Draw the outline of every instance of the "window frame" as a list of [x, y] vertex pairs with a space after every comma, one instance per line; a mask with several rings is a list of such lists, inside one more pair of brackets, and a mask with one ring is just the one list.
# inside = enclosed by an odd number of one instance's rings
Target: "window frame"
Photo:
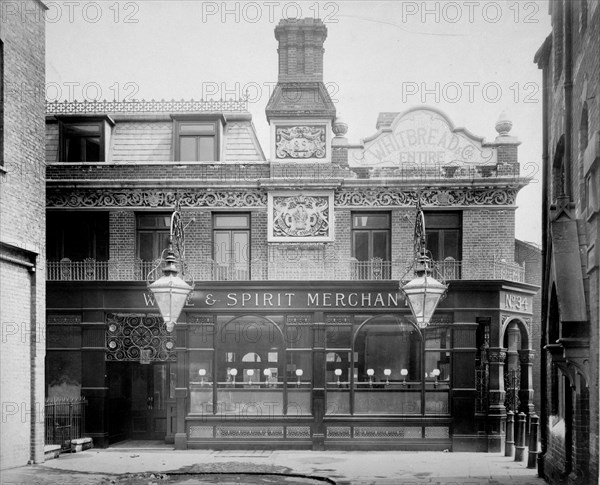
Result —
[[[392, 243], [391, 239], [392, 225], [392, 213], [389, 211], [351, 211], [351, 222], [350, 226], [351, 232], [351, 257], [358, 259], [356, 256], [356, 249], [355, 234], [362, 232], [368, 233], [368, 248], [369, 258], [365, 261], [372, 261], [375, 256], [373, 256], [373, 237], [375, 233], [386, 233], [386, 256], [382, 261], [391, 261], [391, 249]], [[387, 219], [387, 228], [379, 227], [367, 227], [363, 228], [355, 227], [354, 222], [354, 217], [358, 215], [369, 216], [371, 215], [376, 216], [386, 215]]]
[[[136, 212], [135, 217], [135, 235], [136, 241], [135, 256], [136, 260], [141, 260], [146, 261], [141, 258], [141, 247], [140, 234], [145, 233], [149, 233], [153, 234], [153, 252], [156, 252], [158, 245], [159, 234], [163, 234], [170, 235], [170, 224], [165, 227], [157, 225], [150, 227], [140, 227], [140, 223], [139, 218], [145, 216], [145, 217], [152, 216], [157, 218], [160, 217], [171, 217], [171, 214], [167, 212]], [[152, 262], [161, 257], [162, 250], [157, 256], [148, 262]]]
[[[173, 124], [173, 161], [185, 163], [192, 162], [216, 162], [221, 160], [221, 129], [224, 123], [223, 115], [216, 115], [202, 116], [195, 115], [191, 116], [172, 116]], [[185, 161], [181, 160], [181, 148], [180, 141], [182, 136], [188, 137], [205, 138], [212, 138], [214, 141], [213, 158], [209, 160], [189, 160]], [[210, 135], [200, 133], [196, 134], [192, 133], [188, 133], [182, 134], [181, 127], [187, 125], [193, 124], [204, 124], [213, 126], [214, 134]], [[196, 158], [200, 158], [199, 145], [196, 145]]]
[[[231, 247], [233, 234], [237, 232], [246, 232], [248, 239], [246, 261], [241, 261], [247, 264], [245, 268], [249, 276], [251, 271], [252, 247], [252, 232], [251, 230], [252, 216], [250, 212], [213, 212], [211, 218], [212, 227], [211, 236], [211, 260], [217, 265], [220, 263], [216, 260], [215, 241], [215, 236], [217, 232], [225, 232], [229, 233], [229, 242]], [[220, 217], [239, 217], [242, 216], [246, 217], [247, 225], [237, 225], [225, 227], [218, 227], [217, 220]], [[234, 266], [240, 263], [235, 261], [234, 261]], [[228, 265], [232, 263], [229, 261]]]
[[[106, 163], [106, 152], [107, 132], [110, 126], [114, 126], [114, 122], [107, 116], [96, 117], [66, 116], [57, 117], [59, 128], [59, 162], [64, 163]], [[90, 160], [84, 159], [77, 161], [69, 161], [67, 158], [67, 137], [69, 133], [69, 128], [74, 125], [80, 125], [97, 126], [99, 129], [99, 160]], [[92, 138], [83, 136], [78, 138]]]
[[[446, 251], [444, 249], [445, 231], [458, 231], [457, 253], [458, 251], [456, 261], [462, 261], [463, 230], [464, 226], [463, 221], [463, 211], [424, 211], [425, 225], [426, 246], [430, 251], [429, 240], [430, 233], [435, 232], [438, 234], [438, 249], [442, 249], [443, 258], [432, 254], [432, 258], [437, 261], [443, 261], [448, 257], [452, 256], [445, 256]], [[439, 216], [453, 215], [458, 216], [458, 225], [449, 224], [434, 224], [432, 228], [430, 222], [429, 224], [426, 217], [434, 215]]]

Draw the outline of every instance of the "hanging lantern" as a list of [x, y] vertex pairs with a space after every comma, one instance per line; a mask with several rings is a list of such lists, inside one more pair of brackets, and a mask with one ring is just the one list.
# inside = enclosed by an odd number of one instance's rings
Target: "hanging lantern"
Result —
[[[176, 208], [171, 217], [171, 226], [169, 242], [169, 247], [167, 251], [167, 256], [164, 260], [163, 276], [152, 283], [148, 283], [148, 289], [153, 295], [159, 310], [164, 321], [168, 332], [172, 331], [190, 294], [193, 290], [193, 287], [181, 278], [175, 264], [176, 260], [173, 248], [174, 239], [183, 265], [184, 230], [179, 211], [179, 203]], [[147, 278], [150, 279], [150, 273]]]
[[400, 287], [408, 302], [409, 306], [419, 328], [425, 328], [430, 322], [440, 300], [445, 294], [448, 286], [432, 277], [431, 259], [425, 245], [425, 226], [424, 217], [419, 200], [417, 203], [417, 220], [415, 226], [415, 259], [414, 278]]

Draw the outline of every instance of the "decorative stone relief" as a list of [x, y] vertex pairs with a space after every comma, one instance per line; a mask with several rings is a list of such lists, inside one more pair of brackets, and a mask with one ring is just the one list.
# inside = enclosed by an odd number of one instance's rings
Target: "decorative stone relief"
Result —
[[[479, 205], [514, 205], [518, 190], [511, 188], [500, 188], [498, 189], [475, 189], [425, 190], [420, 192], [421, 203], [425, 206], [456, 206]], [[383, 188], [379, 189], [366, 189], [342, 190], [335, 194], [335, 207], [414, 207], [419, 196], [416, 191], [407, 191], [400, 189], [392, 189]]]
[[181, 207], [224, 207], [239, 208], [266, 207], [266, 194], [256, 190], [234, 191], [210, 191], [204, 190], [176, 192], [167, 192], [158, 190], [121, 189], [112, 191], [108, 190], [81, 189], [77, 190], [54, 190], [50, 189], [47, 193], [47, 207], [58, 208], [67, 208], [130, 207], [134, 208], [149, 207], [157, 208], [162, 207], [171, 209], [179, 199]]
[[506, 359], [506, 351], [489, 350], [488, 353], [488, 361], [491, 363], [504, 363]]
[[277, 159], [307, 159], [311, 158], [324, 159], [326, 155], [326, 133], [325, 126], [293, 126], [289, 127], [276, 127], [276, 155]]
[[333, 193], [321, 192], [298, 193], [292, 192], [288, 193], [270, 193], [268, 200], [269, 211], [268, 228], [268, 242], [316, 242], [333, 240]]

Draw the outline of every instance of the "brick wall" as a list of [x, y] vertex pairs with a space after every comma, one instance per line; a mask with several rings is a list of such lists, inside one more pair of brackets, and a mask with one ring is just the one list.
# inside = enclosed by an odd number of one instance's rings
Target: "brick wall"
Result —
[[[492, 258], [499, 260], [505, 259], [509, 263], [514, 262], [514, 249], [515, 215], [514, 208], [498, 210], [478, 209], [463, 210], [463, 233], [462, 260], [475, 263]], [[463, 278], [472, 279], [477, 279], [477, 265], [470, 266], [463, 267]]]
[[[566, 123], [570, 120], [572, 136], [570, 140], [571, 150], [564, 158], [570, 162], [571, 185], [565, 189], [575, 206], [574, 211], [578, 224], [587, 305], [590, 321], [582, 329], [589, 344], [590, 356], [588, 372], [589, 397], [587, 403], [582, 395], [577, 394], [574, 399], [575, 416], [573, 421], [574, 435], [572, 456], [576, 467], [583, 462], [587, 468], [586, 483], [596, 483], [598, 479], [599, 431], [599, 359], [597, 350], [599, 346], [599, 302], [598, 298], [600, 282], [597, 259], [590, 265], [587, 259], [588, 251], [595, 246], [599, 234], [598, 221], [598, 206], [590, 212], [586, 207], [584, 149], [587, 141], [589, 148], [594, 136], [599, 136], [600, 124], [600, 106], [599, 97], [600, 61], [597, 54], [600, 49], [600, 4], [594, 1], [587, 1], [586, 27], [583, 22], [582, 11], [583, 2], [551, 2], [552, 28], [552, 49], [549, 54], [549, 65], [543, 66], [548, 77], [548, 144], [546, 148], [549, 155], [548, 167], [549, 205], [556, 194], [551, 182], [556, 179], [552, 170], [552, 163], [560, 137], [566, 133]], [[566, 458], [566, 450], [553, 422], [553, 415], [545, 425], [549, 435], [544, 461], [546, 474], [551, 483], [557, 483], [561, 480], [560, 473]], [[572, 110], [565, 113], [565, 69], [566, 65], [564, 37], [567, 7], [571, 11], [572, 56]], [[587, 138], [582, 120], [587, 106]], [[547, 397], [550, 406], [554, 406], [553, 397], [549, 391]], [[596, 154], [589, 157], [597, 164], [597, 148], [592, 147]], [[548, 298], [550, 289], [544, 288]], [[578, 391], [585, 394], [588, 390]]]
[[[4, 165], [0, 170], [0, 322], [2, 332], [0, 343], [0, 399], [3, 417], [0, 421], [0, 468], [6, 468], [24, 465], [30, 461], [43, 462], [43, 431], [45, 331], [45, 180], [44, 172], [45, 114], [44, 90], [45, 72], [45, 31], [40, 2], [23, 0], [18, 7], [31, 13], [23, 17], [19, 14], [3, 16], [0, 28], [0, 36], [4, 45], [4, 77], [3, 102]], [[35, 272], [28, 268], [35, 263]]]

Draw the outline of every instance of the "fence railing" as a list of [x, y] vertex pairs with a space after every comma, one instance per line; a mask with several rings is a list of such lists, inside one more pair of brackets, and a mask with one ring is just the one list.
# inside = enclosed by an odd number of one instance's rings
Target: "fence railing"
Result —
[[71, 440], [83, 437], [85, 418], [85, 406], [87, 403], [84, 398], [73, 398], [55, 399], [51, 398], [46, 400], [45, 405], [45, 445], [60, 445], [62, 450], [71, 450]]
[[[214, 261], [191, 262], [186, 265], [186, 273], [193, 275], [195, 280], [225, 281], [274, 280], [388, 280], [399, 279], [405, 276], [408, 265], [405, 261], [386, 261], [375, 258], [369, 261], [359, 261], [353, 258], [348, 259], [324, 260], [317, 261], [301, 259], [297, 261], [269, 261], [255, 260], [248, 262], [218, 263]], [[48, 261], [46, 267], [47, 281], [144, 281], [152, 269], [156, 267], [156, 262], [135, 261], [125, 262], [112, 260], [106, 261], [96, 261], [89, 259], [82, 261], [72, 261], [65, 259], [59, 261]], [[496, 259], [472, 260], [459, 261], [449, 258], [444, 261], [433, 261], [435, 277], [447, 280], [505, 280], [525, 283], [525, 266]]]

